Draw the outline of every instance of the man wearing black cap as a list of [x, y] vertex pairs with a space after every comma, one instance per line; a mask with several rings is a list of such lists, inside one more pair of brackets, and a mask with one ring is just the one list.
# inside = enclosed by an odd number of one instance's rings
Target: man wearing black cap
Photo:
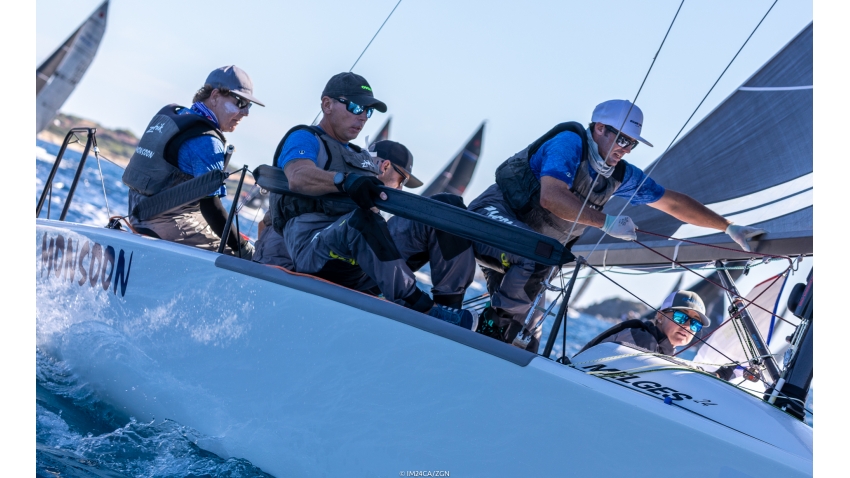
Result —
[[378, 161], [368, 152], [349, 142], [357, 137], [374, 110], [386, 113], [386, 105], [374, 97], [371, 86], [363, 77], [350, 72], [337, 74], [329, 80], [321, 96], [322, 119], [317, 126], [299, 125], [289, 130], [280, 142], [274, 154], [274, 165], [283, 169], [291, 191], [302, 195], [315, 196], [337, 193], [346, 194], [354, 200], [356, 206], [320, 199], [274, 194], [270, 195], [270, 214], [272, 227], [284, 240], [286, 251], [296, 272], [311, 274], [357, 290], [379, 291], [388, 300], [474, 331], [477, 326], [477, 313], [439, 305], [417, 287], [414, 275], [395, 243], [386, 223], [375, 206], [375, 200], [387, 199], [380, 189], [384, 184], [379, 177], [383, 175], [387, 178], [397, 175], [399, 184], [409, 181], [412, 156], [401, 144], [389, 143], [378, 148], [388, 159], [397, 156], [406, 157], [407, 170], [391, 161]]
[[[225, 147], [226, 141], [223, 132], [233, 132], [241, 120], [248, 115], [252, 103], [265, 106], [253, 96], [253, 86], [250, 77], [242, 70], [232, 65], [213, 70], [208, 76], [203, 87], [197, 91], [189, 108], [171, 104], [161, 109], [150, 122], [126, 168], [122, 180], [129, 188], [128, 204], [130, 212], [142, 200], [210, 171], [224, 169]], [[210, 196], [142, 221], [131, 215], [129, 220], [137, 232], [175, 242], [210, 250], [218, 250], [228, 214], [219, 199], [227, 193], [223, 185]], [[253, 246], [246, 239], [238, 237], [232, 229], [225, 252], [248, 259], [252, 258]]]

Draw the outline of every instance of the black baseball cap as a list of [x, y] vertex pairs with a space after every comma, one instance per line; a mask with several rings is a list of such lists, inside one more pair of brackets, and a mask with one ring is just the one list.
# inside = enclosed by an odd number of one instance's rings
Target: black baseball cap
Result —
[[370, 146], [369, 150], [373, 152], [380, 158], [391, 161], [397, 167], [409, 176], [406, 187], [411, 188], [417, 188], [423, 185], [422, 181], [412, 175], [413, 157], [409, 150], [403, 145], [397, 142], [386, 140], [375, 142]]
[[344, 72], [333, 76], [326, 85], [322, 93], [322, 97], [327, 96], [333, 98], [344, 97], [352, 102], [364, 107], [372, 107], [382, 113], [387, 112], [387, 106], [382, 102], [374, 98], [371, 86], [362, 76], [349, 72]]

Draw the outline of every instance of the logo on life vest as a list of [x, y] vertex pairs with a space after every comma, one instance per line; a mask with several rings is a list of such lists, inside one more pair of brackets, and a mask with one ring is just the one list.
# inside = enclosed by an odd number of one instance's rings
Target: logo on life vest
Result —
[[164, 122], [153, 126], [150, 126], [146, 132], [146, 134], [148, 133], [157, 132], [161, 134], [165, 124]]
[[154, 155], [154, 152], [148, 149], [140, 147], [137, 147], [135, 152], [140, 155], [150, 158]]
[[364, 159], [361, 164], [361, 167], [364, 168], [368, 168], [373, 165], [372, 164], [371, 161]]

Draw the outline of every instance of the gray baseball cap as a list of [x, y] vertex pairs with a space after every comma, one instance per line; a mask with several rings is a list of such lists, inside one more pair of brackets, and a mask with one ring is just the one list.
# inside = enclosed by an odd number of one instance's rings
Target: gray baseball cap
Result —
[[388, 140], [383, 140], [375, 143], [370, 146], [369, 151], [374, 153], [378, 157], [390, 161], [410, 177], [405, 187], [412, 188], [417, 188], [423, 185], [422, 181], [412, 175], [413, 161], [413, 157], [411, 152], [405, 146], [400, 143]]
[[241, 97], [261, 106], [266, 106], [253, 96], [253, 85], [251, 80], [247, 73], [234, 65], [230, 65], [214, 69], [208, 76], [205, 83], [215, 88], [225, 88]]
[[659, 310], [692, 310], [698, 313], [704, 327], [710, 326], [711, 322], [709, 318], [705, 315], [705, 306], [699, 295], [691, 291], [683, 290], [679, 290], [670, 294], [664, 301]]

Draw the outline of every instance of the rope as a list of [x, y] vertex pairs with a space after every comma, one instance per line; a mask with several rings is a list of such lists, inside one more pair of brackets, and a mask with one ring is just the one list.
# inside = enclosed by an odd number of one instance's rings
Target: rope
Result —
[[[639, 96], [654, 65], [657, 58], [660, 53], [684, 3], [684, 0], [682, 0], [673, 18], [670, 23], [666, 32], [658, 49], [653, 57], [652, 61], [643, 79], [628, 111], [618, 129], [618, 133], [605, 156], [604, 161], [607, 161], [616, 144], [616, 141], [619, 137], [621, 131]], [[567, 237], [571, 237], [581, 215], [584, 210], [586, 205], [589, 200], [589, 193], [585, 198], [573, 223]], [[591, 184], [590, 188], [592, 191], [599, 177], [598, 173]], [[595, 249], [588, 255], [588, 259]]]
[[[698, 242], [686, 239], [682, 239], [664, 235], [639, 229], [636, 229], [637, 232], [673, 240], [712, 248], [740, 253], [742, 252], [742, 250]], [[784, 256], [760, 253], [754, 252], [750, 252], [750, 254], [764, 258], [779, 259], [784, 259], [789, 261], [789, 264], [793, 259], [789, 256]], [[678, 244], [676, 247], [678, 251]]]
[[[620, 217], [625, 209], [640, 189], [646, 180], [663, 159], [685, 128], [713, 90], [740, 53], [749, 41], [775, 5], [778, 0], [774, 0], [773, 3], [736, 53], [724, 69], [711, 87], [685, 122], [664, 151], [645, 174], [641, 182], [620, 210], [614, 220]], [[605, 235], [602, 234], [594, 247], [588, 255], [587, 259], [589, 259], [598, 247]]]
[[[394, 12], [401, 2], [403, 0], [399, 0], [384, 21], [377, 30], [366, 46], [358, 57], [347, 72], [351, 72], [356, 65], [360, 60], [382, 29]], [[318, 119], [321, 114], [321, 109], [312, 122], [311, 125], [316, 125]]]

